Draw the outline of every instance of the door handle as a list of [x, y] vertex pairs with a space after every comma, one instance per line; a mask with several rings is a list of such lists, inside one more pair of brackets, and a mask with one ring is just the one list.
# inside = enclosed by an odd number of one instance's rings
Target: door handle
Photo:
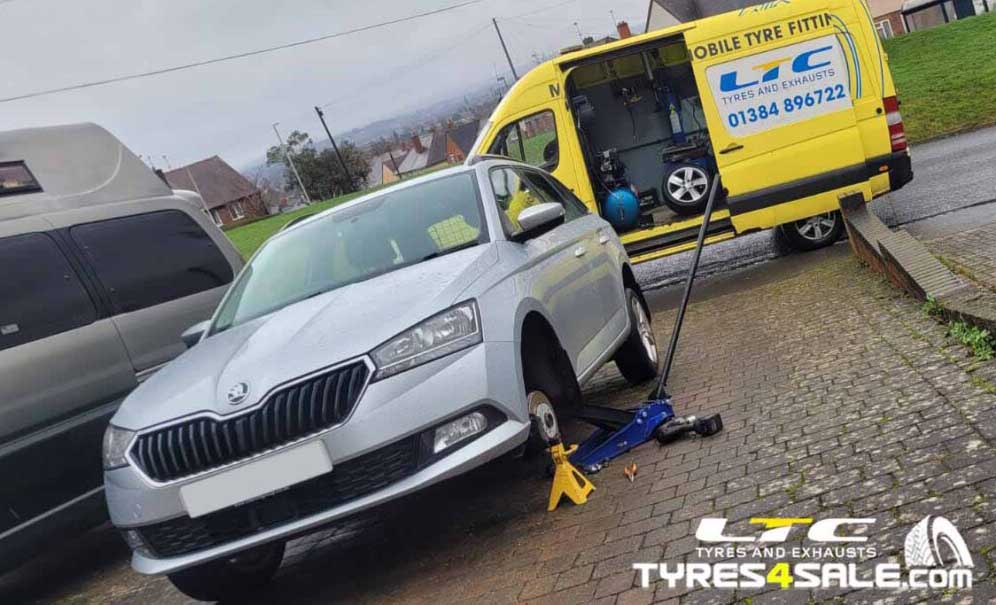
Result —
[[607, 244], [610, 240], [610, 236], [603, 231], [600, 231], [599, 234], [598, 240], [599, 244], [603, 245]]
[[585, 247], [583, 246], [579, 246], [575, 248], [574, 252], [574, 256], [577, 257], [581, 257], [585, 255], [587, 251]]
[[725, 154], [733, 152], [738, 151], [744, 148], [744, 146], [740, 144], [732, 141], [729, 145], [720, 151], [720, 154]]

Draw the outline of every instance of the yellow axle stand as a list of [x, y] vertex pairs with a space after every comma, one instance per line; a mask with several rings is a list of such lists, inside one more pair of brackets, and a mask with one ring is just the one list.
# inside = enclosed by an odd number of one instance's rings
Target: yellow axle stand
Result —
[[562, 443], [554, 443], [549, 449], [555, 468], [554, 478], [548, 505], [548, 512], [556, 509], [562, 496], [566, 496], [576, 505], [586, 504], [589, 493], [596, 488], [583, 474], [570, 463], [568, 458], [579, 446], [573, 445], [566, 450]]

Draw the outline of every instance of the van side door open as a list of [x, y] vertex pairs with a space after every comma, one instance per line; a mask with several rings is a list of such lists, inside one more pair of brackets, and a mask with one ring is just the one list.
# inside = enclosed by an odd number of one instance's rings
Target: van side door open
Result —
[[734, 31], [720, 31], [715, 28], [695, 28], [685, 33], [719, 170], [728, 193], [727, 203], [737, 232], [766, 228], [839, 209], [839, 197], [846, 193], [860, 192], [866, 201], [873, 198], [855, 106], [863, 96], [876, 97], [865, 72], [871, 69], [859, 52], [847, 21], [855, 18], [851, 5], [846, 4], [801, 15], [785, 7], [786, 18], [777, 19], [778, 8], [723, 21], [741, 28]]

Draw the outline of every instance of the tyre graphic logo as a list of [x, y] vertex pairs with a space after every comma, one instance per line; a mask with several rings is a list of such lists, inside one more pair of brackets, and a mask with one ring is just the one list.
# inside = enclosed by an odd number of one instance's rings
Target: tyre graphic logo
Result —
[[947, 518], [927, 516], [911, 529], [906, 537], [904, 545], [905, 560], [908, 567], [943, 567], [948, 564], [953, 567], [972, 568], [974, 565], [966, 543], [955, 526]]

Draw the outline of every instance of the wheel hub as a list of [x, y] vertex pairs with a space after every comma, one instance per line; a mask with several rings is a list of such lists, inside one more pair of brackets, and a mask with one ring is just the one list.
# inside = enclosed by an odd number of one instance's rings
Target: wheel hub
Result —
[[811, 241], [821, 241], [827, 237], [832, 231], [836, 225], [836, 216], [832, 213], [826, 213], [795, 222], [795, 227], [799, 234], [804, 238]]
[[554, 443], [560, 441], [560, 434], [558, 421], [552, 404], [547, 396], [542, 391], [534, 391], [529, 394], [527, 399], [529, 414], [536, 419], [535, 423], [540, 433], [540, 437], [547, 443]]

